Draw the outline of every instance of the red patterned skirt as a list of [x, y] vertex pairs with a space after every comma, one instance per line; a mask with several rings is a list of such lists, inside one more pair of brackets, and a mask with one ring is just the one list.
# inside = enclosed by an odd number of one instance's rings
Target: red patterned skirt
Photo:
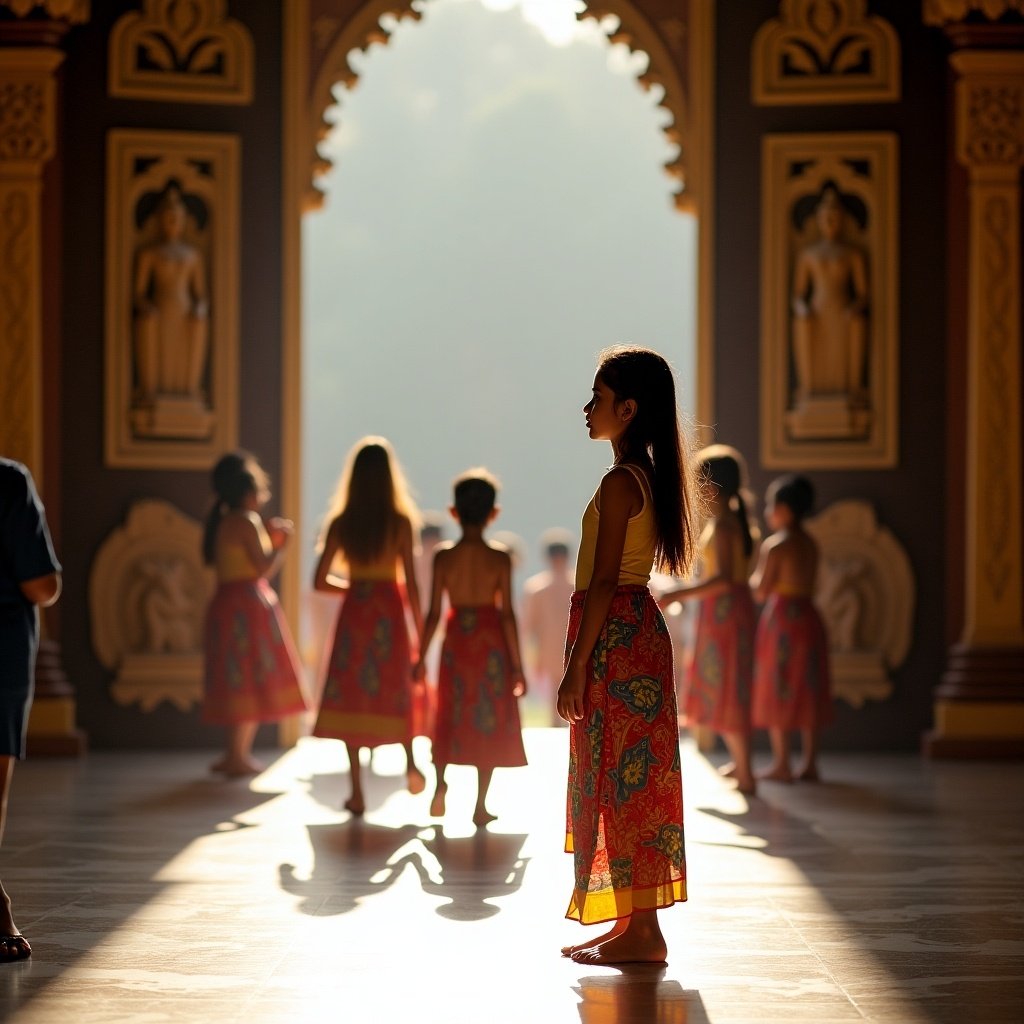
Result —
[[206, 613], [203, 722], [219, 725], [235, 725], [251, 721], [270, 722], [307, 710], [302, 690], [300, 660], [274, 590], [265, 578], [219, 583]]
[[[686, 900], [686, 893], [680, 753], [671, 640], [663, 617], [647, 587], [619, 586], [589, 664], [583, 719], [571, 725], [565, 850], [574, 854], [575, 888], [565, 917], [589, 924], [629, 917], [634, 910], [653, 910]], [[567, 642], [567, 652], [579, 632], [585, 591], [572, 596]]]
[[435, 764], [463, 764], [484, 768], [525, 766], [527, 762], [523, 745], [517, 697], [512, 694], [509, 656], [500, 610], [492, 606], [450, 608], [447, 618], [439, 675], [437, 718], [432, 747], [432, 757]]
[[751, 726], [751, 709], [756, 612], [748, 586], [744, 583], [732, 583], [727, 590], [708, 594], [699, 601], [693, 653], [688, 661], [682, 710], [688, 724], [710, 727], [718, 732], [749, 733]]
[[772, 594], [762, 610], [756, 633], [753, 723], [757, 728], [777, 728], [789, 730], [821, 728], [832, 720], [833, 711], [828, 643], [823, 622], [811, 598]]
[[312, 735], [339, 739], [356, 746], [373, 746], [410, 741], [414, 734], [413, 710], [412, 653], [407, 625], [403, 587], [392, 581], [354, 581], [345, 595], [337, 620], [320, 708]]

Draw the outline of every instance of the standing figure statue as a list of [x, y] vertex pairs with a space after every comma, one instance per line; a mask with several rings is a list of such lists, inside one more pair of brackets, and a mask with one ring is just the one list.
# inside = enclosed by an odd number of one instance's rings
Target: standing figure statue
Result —
[[849, 410], [865, 409], [868, 404], [865, 378], [868, 290], [866, 260], [863, 251], [843, 238], [847, 214], [838, 191], [832, 184], [826, 184], [813, 212], [819, 237], [799, 251], [794, 268], [792, 302], [793, 314], [793, 351], [796, 374], [795, 406], [798, 413], [810, 403], [825, 403], [842, 406]]
[[[209, 311], [204, 260], [200, 250], [184, 238], [188, 211], [180, 189], [172, 182], [166, 189], [154, 212], [159, 232], [159, 240], [140, 249], [136, 261], [134, 288], [135, 359], [137, 388], [136, 409], [158, 410], [147, 417], [135, 416], [137, 431], [141, 425], [145, 433], [166, 434], [169, 423], [160, 424], [159, 406], [185, 401], [205, 421], [208, 415], [201, 390], [208, 348]], [[180, 408], [176, 419], [183, 428]]]

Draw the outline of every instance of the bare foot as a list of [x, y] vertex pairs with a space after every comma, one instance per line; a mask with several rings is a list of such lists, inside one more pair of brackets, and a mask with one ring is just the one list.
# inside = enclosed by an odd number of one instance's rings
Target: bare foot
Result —
[[490, 822], [496, 820], [496, 815], [489, 812], [484, 808], [479, 807], [475, 809], [472, 820], [477, 827], [484, 827]]
[[407, 787], [410, 794], [417, 795], [423, 792], [426, 786], [425, 776], [418, 768], [413, 765], [407, 769]]
[[816, 764], [802, 765], [796, 776], [799, 781], [818, 782], [820, 778]]
[[725, 778], [735, 778], [737, 775], [737, 765], [733, 762], [729, 762], [718, 769], [718, 773]]
[[760, 780], [778, 781], [788, 783], [793, 782], [793, 778], [790, 768], [785, 765], [773, 764], [767, 769], [756, 774], [756, 778]]
[[736, 784], [736, 790], [742, 794], [751, 796], [756, 795], [757, 787], [756, 780], [752, 775], [743, 777], [735, 776]]
[[211, 766], [211, 770], [232, 778], [259, 775], [265, 768], [261, 763], [249, 758], [236, 759], [226, 756]]
[[629, 963], [664, 963], [667, 956], [667, 947], [662, 937], [642, 936], [624, 932], [598, 944], [578, 950], [571, 954], [571, 959], [577, 963], [592, 965], [609, 965]]
[[614, 922], [611, 929], [607, 932], [596, 938], [590, 938], [580, 943], [561, 947], [561, 955], [564, 957], [571, 957], [575, 952], [594, 947], [623, 932], [628, 922], [628, 919], [619, 919]]
[[433, 817], [443, 817], [446, 809], [446, 798], [447, 784], [443, 784], [438, 786], [432, 799], [430, 807], [430, 815]]
[[351, 813], [355, 817], [362, 817], [365, 812], [365, 803], [363, 797], [354, 795], [344, 802], [343, 807]]

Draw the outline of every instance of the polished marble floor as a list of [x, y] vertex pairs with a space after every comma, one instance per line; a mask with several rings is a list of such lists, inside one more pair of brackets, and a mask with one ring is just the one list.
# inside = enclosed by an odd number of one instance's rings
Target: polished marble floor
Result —
[[427, 1024], [760, 1024], [764, 1022], [996, 1022], [1024, 1020], [1024, 770], [1020, 766], [925, 762], [914, 756], [833, 756], [823, 759], [825, 783], [768, 785], [750, 802], [733, 792], [687, 741], [683, 748], [690, 902], [662, 914], [671, 954], [667, 968], [583, 968], [558, 956], [558, 946], [585, 933], [561, 917], [568, 894], [570, 860], [560, 852], [565, 764], [565, 733], [527, 729], [530, 768], [496, 772], [492, 803], [500, 818], [484, 832], [470, 826], [474, 774], [469, 769], [450, 768], [449, 812], [442, 828], [428, 816], [428, 794], [409, 796], [397, 751], [380, 750], [363, 822], [338, 809], [348, 784], [341, 744], [309, 739], [275, 758], [256, 781], [220, 782], [205, 773], [210, 755], [94, 753], [81, 762], [37, 761], [18, 766], [1, 874], [36, 952], [30, 961], [0, 966], [0, 1020], [21, 1024], [364, 1022]]

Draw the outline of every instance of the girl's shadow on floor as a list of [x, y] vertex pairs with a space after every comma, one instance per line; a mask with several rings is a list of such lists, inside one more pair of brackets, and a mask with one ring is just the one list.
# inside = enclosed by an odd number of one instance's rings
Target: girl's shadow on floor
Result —
[[424, 892], [445, 897], [449, 901], [436, 909], [441, 916], [460, 921], [480, 920], [498, 913], [501, 909], [488, 901], [520, 889], [527, 861], [519, 855], [527, 836], [493, 833], [482, 830], [466, 838], [447, 838], [438, 826], [407, 825], [395, 828], [355, 819], [340, 825], [307, 825], [314, 861], [309, 879], [297, 878], [292, 864], [278, 866], [281, 889], [303, 898], [298, 910], [311, 915], [331, 915], [350, 912], [364, 897], [387, 890], [409, 865], [418, 874]]

